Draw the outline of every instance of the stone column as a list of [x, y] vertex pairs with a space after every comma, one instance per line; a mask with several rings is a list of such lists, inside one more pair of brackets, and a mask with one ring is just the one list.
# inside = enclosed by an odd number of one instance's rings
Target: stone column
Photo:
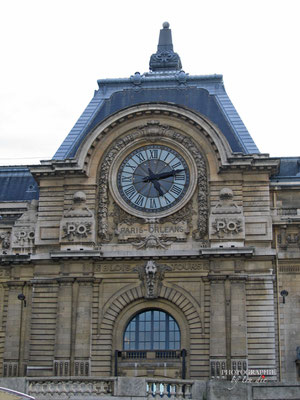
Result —
[[248, 354], [247, 349], [247, 329], [246, 306], [246, 291], [245, 282], [247, 277], [242, 275], [238, 275], [236, 276], [231, 276], [229, 277], [231, 284], [231, 370], [247, 370], [248, 367], [247, 362], [247, 358]]
[[221, 376], [221, 371], [227, 369], [226, 360], [226, 320], [225, 297], [225, 276], [210, 275], [209, 278], [211, 280], [210, 295], [210, 368], [212, 377]]
[[93, 292], [93, 278], [78, 278], [77, 281], [79, 285], [76, 319], [76, 334], [75, 338], [74, 361], [74, 374], [77, 376], [88, 376], [90, 372], [90, 358], [91, 336], [92, 327], [91, 326]]
[[74, 278], [62, 277], [57, 279], [59, 285], [58, 292], [57, 320], [56, 331], [55, 355], [54, 366], [54, 375], [59, 376], [63, 376], [70, 375], [71, 342], [72, 328], [72, 294]]
[[7, 318], [5, 336], [4, 356], [3, 369], [3, 373], [4, 377], [15, 377], [19, 375], [19, 360], [20, 356], [21, 336], [23, 301], [19, 300], [18, 296], [22, 291], [23, 286], [24, 282], [15, 281], [13, 282], [7, 282], [8, 290], [8, 303]]

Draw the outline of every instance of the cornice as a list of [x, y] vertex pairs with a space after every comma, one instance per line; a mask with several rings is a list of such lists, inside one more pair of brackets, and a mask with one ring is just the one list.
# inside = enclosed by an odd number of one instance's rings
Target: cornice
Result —
[[80, 251], [62, 251], [50, 252], [50, 258], [54, 260], [62, 260], [60, 259], [67, 260], [71, 259], [78, 260], [93, 259], [98, 260], [103, 257], [102, 256], [102, 252], [98, 250], [84, 250]]
[[255, 249], [251, 247], [235, 247], [225, 248], [221, 247], [223, 248], [210, 248], [200, 249], [200, 255], [204, 256], [225, 257], [229, 257], [231, 256], [238, 257], [242, 256], [251, 257], [255, 254]]

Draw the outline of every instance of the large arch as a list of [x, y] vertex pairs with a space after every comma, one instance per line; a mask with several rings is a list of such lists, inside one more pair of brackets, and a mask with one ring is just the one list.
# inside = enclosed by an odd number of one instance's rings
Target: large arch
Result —
[[[141, 310], [149, 308], [158, 308], [170, 313], [178, 322], [182, 333], [182, 345], [185, 346], [189, 356], [189, 363], [192, 364], [194, 356], [190, 349], [196, 345], [198, 341], [203, 335], [200, 304], [189, 294], [181, 288], [175, 285], [162, 285], [159, 298], [151, 300], [145, 300], [141, 286], [136, 286], [126, 287], [110, 298], [103, 310], [99, 333], [96, 340], [93, 341], [92, 358], [93, 356], [92, 370], [96, 375], [100, 372], [104, 375], [108, 376], [112, 374], [113, 370], [113, 351], [121, 348], [122, 337], [122, 333], [131, 317]], [[101, 356], [94, 357], [97, 354]], [[188, 374], [190, 368], [187, 368]]]
[[129, 107], [115, 113], [99, 124], [85, 139], [77, 151], [76, 158], [80, 166], [84, 168], [89, 176], [95, 176], [95, 167], [98, 165], [96, 161], [102, 158], [103, 153], [102, 149], [109, 147], [113, 141], [131, 131], [135, 130], [148, 121], [157, 121], [159, 124], [167, 126], [176, 131], [184, 132], [202, 148], [205, 154], [214, 154], [214, 161], [209, 163], [211, 168], [217, 165], [227, 164], [227, 159], [232, 153], [231, 149], [227, 140], [220, 130], [210, 121], [202, 115], [186, 108], [171, 104], [165, 103], [147, 103]]

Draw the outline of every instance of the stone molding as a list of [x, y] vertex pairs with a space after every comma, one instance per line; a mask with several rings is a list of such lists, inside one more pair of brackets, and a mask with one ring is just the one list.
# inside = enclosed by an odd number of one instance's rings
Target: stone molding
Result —
[[93, 286], [94, 282], [95, 282], [95, 278], [91, 277], [78, 277], [80, 278], [76, 278], [76, 283], [77, 281], [80, 286]]
[[56, 280], [60, 286], [71, 286], [75, 280], [74, 278], [68, 277], [58, 277], [60, 278], [56, 278]]

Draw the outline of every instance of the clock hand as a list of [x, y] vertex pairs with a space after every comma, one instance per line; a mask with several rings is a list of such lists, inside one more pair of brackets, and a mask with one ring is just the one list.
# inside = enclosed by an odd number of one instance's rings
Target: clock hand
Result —
[[148, 168], [149, 176], [143, 178], [143, 181], [146, 182], [152, 182], [154, 186], [154, 187], [157, 191], [160, 196], [163, 196], [164, 193], [162, 192], [161, 187], [159, 183], [156, 179], [156, 175], [154, 174], [150, 168]]
[[170, 177], [173, 176], [175, 176], [177, 173], [185, 171], [184, 169], [177, 169], [179, 170], [174, 170], [167, 172], [161, 173], [154, 176], [156, 177], [152, 179], [157, 179], [157, 180]]
[[143, 181], [146, 182], [157, 180], [169, 177], [174, 176], [178, 173], [185, 171], [185, 169], [182, 169], [174, 170], [158, 174], [153, 174], [153, 173], [150, 168], [148, 168], [149, 174], [149, 176], [143, 178]]
[[145, 182], [147, 182], [152, 181], [156, 179], [156, 176], [148, 166], [148, 170], [149, 176], [144, 177], [143, 180]]
[[161, 187], [158, 181], [157, 180], [153, 180], [152, 182], [155, 188], [158, 192], [160, 196], [163, 196], [164, 193], [162, 192]]

